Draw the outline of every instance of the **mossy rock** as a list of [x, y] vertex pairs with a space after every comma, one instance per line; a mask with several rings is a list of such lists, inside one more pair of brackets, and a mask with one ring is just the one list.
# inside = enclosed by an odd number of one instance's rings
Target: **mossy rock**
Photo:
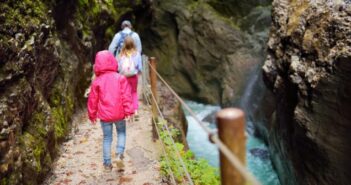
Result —
[[27, 132], [25, 132], [20, 138], [20, 142], [23, 150], [22, 153], [23, 167], [22, 169], [23, 179], [25, 179], [25, 184], [36, 184], [49, 172], [51, 163], [52, 163], [52, 160], [48, 151], [47, 150], [48, 145], [47, 141], [43, 138], [39, 138]]

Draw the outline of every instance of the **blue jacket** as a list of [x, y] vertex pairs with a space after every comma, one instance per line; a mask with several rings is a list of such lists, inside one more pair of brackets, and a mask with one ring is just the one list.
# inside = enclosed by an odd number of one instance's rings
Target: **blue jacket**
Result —
[[[121, 33], [119, 32], [117, 33], [116, 33], [112, 41], [109, 46], [108, 50], [113, 54], [117, 46], [118, 42], [121, 37]], [[142, 50], [141, 40], [140, 39], [139, 35], [135, 32], [133, 32], [131, 36], [133, 39], [136, 46], [138, 52], [141, 54]], [[133, 31], [130, 28], [126, 27], [120, 32], [122, 32], [128, 34]]]

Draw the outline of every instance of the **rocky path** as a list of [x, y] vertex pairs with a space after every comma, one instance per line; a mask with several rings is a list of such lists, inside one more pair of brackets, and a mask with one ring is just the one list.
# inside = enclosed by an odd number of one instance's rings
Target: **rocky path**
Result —
[[[159, 159], [160, 151], [160, 144], [152, 141], [151, 123], [151, 119], [148, 107], [140, 103], [139, 113], [140, 117], [139, 121], [131, 123], [127, 123], [127, 139], [124, 163], [124, 167], [118, 167], [114, 163], [112, 172], [104, 172], [102, 162], [102, 132], [99, 124], [93, 126], [87, 119], [85, 111], [79, 114], [74, 118], [74, 125], [77, 125], [75, 131], [71, 139], [64, 143], [61, 149], [61, 155], [56, 162], [51, 176], [44, 183], [44, 185], [88, 185], [107, 184], [146, 185], [156, 185], [161, 184]], [[112, 162], [114, 159], [114, 155], [116, 143], [116, 133], [114, 128], [114, 133], [112, 148]]]

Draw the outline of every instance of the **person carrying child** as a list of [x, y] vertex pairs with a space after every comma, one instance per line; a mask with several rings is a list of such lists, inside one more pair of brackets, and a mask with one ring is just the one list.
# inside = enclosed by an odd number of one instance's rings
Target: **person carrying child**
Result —
[[95, 125], [97, 120], [100, 119], [101, 126], [103, 133], [103, 163], [105, 171], [109, 171], [112, 170], [111, 155], [112, 133], [113, 125], [116, 125], [117, 135], [117, 143], [116, 150], [117, 162], [122, 160], [126, 141], [126, 123], [125, 119], [127, 119], [135, 112], [132, 105], [131, 88], [125, 76], [115, 73], [118, 69], [118, 64], [114, 56], [107, 50], [97, 52], [95, 59], [94, 72], [96, 76], [91, 85], [91, 89], [88, 98], [88, 115], [91, 122]]
[[129, 36], [125, 38], [123, 46], [121, 51], [117, 58], [119, 65], [120, 66], [118, 72], [123, 75], [127, 77], [127, 80], [131, 87], [131, 91], [133, 106], [135, 114], [137, 114], [138, 106], [138, 97], [137, 90], [138, 78], [138, 74], [140, 74], [142, 70], [142, 60], [141, 55], [137, 50], [133, 40], [133, 38]]

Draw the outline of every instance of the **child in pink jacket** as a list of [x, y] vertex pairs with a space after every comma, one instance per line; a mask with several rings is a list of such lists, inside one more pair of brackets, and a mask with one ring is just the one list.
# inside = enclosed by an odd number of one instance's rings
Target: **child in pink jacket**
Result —
[[126, 123], [125, 118], [129, 117], [134, 111], [132, 103], [131, 88], [125, 77], [117, 73], [118, 67], [117, 62], [112, 53], [106, 50], [97, 53], [95, 58], [94, 71], [96, 76], [91, 85], [91, 90], [88, 99], [88, 115], [92, 124], [96, 124], [96, 120], [100, 119], [103, 135], [103, 162], [105, 170], [112, 170], [111, 157], [112, 129], [114, 124], [116, 126], [117, 134], [117, 141], [116, 152], [117, 160], [122, 160], [124, 151], [126, 139]]

